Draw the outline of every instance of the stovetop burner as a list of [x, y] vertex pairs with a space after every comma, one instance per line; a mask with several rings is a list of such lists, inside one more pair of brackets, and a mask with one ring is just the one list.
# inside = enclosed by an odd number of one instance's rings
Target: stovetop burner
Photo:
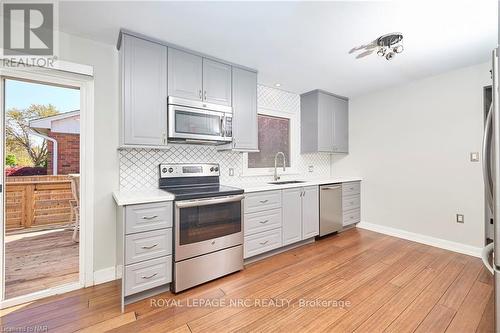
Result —
[[219, 184], [219, 164], [162, 164], [159, 166], [160, 170], [159, 188], [164, 190], [174, 195], [176, 200], [183, 200], [216, 197], [242, 194], [245, 190]]

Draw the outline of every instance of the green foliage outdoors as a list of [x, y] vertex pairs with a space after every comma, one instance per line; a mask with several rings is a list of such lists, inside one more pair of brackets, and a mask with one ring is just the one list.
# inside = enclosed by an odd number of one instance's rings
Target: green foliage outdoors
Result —
[[29, 121], [35, 119], [48, 117], [60, 113], [52, 104], [45, 105], [33, 104], [26, 109], [11, 108], [6, 111], [6, 155], [13, 155], [16, 165], [42, 167], [47, 166], [47, 144], [46, 140], [40, 141], [37, 137], [33, 135], [29, 126]]
[[5, 163], [6, 165], [11, 167], [16, 166], [17, 162], [16, 156], [12, 154], [7, 154]]

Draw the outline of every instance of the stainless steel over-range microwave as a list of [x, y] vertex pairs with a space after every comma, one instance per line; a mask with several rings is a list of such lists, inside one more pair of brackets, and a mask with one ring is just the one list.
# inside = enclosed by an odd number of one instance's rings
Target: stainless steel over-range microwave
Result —
[[168, 99], [168, 137], [169, 141], [174, 141], [191, 143], [224, 144], [232, 141], [232, 107], [219, 105], [169, 96]]

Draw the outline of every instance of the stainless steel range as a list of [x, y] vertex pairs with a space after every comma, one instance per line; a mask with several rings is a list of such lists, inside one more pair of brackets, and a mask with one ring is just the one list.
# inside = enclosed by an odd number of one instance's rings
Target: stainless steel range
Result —
[[239, 270], [243, 269], [243, 229], [242, 225], [243, 209], [243, 190], [237, 188], [220, 185], [219, 180], [220, 173], [218, 164], [160, 164], [160, 174], [159, 187], [175, 195], [174, 206], [174, 276], [173, 291], [178, 292]]

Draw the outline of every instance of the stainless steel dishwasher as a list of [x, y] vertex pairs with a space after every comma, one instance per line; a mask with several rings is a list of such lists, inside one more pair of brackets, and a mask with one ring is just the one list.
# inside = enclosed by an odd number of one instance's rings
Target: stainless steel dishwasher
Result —
[[320, 227], [319, 236], [324, 236], [342, 229], [342, 222], [343, 218], [342, 213], [342, 184], [329, 184], [320, 186]]

